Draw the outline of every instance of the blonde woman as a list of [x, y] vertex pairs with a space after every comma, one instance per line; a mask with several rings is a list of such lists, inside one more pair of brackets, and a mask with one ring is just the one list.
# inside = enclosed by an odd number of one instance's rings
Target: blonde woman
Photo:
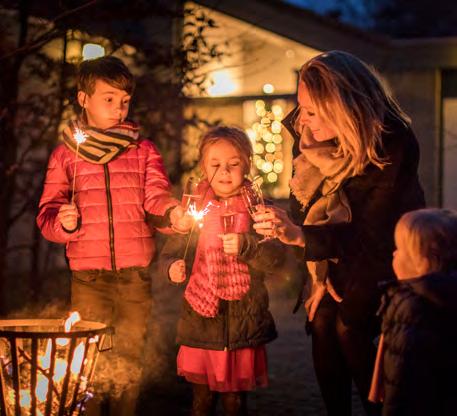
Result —
[[419, 148], [408, 117], [401, 109], [375, 72], [353, 55], [339, 51], [331, 51], [314, 57], [301, 68], [298, 89], [298, 106], [283, 122], [295, 137], [294, 174], [290, 183], [291, 193], [291, 220], [285, 211], [275, 208], [256, 217], [255, 229], [261, 234], [268, 235], [274, 234], [284, 243], [302, 248], [301, 255], [309, 277], [308, 284], [299, 300], [307, 311], [307, 329], [312, 335], [315, 370], [325, 404], [329, 415], [351, 415], [351, 382], [355, 382], [367, 414], [379, 414], [380, 409], [367, 401], [371, 374], [375, 356], [373, 338], [379, 333], [379, 325], [375, 316], [380, 297], [378, 282], [392, 278], [393, 233], [396, 222], [404, 212], [424, 206], [424, 195], [418, 179]]

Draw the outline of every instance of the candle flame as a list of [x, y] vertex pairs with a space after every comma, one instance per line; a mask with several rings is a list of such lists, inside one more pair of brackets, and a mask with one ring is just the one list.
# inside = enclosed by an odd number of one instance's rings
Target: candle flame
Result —
[[73, 134], [75, 141], [79, 144], [77, 145], [84, 143], [87, 138], [89, 137], [84, 131], [79, 128], [75, 128], [74, 135]]

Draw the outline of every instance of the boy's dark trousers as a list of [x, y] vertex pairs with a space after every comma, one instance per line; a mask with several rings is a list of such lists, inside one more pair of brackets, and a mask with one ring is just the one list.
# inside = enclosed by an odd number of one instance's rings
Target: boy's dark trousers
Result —
[[[139, 393], [143, 362], [143, 352], [145, 344], [145, 336], [151, 308], [151, 282], [147, 268], [128, 268], [116, 272], [102, 270], [80, 271], [73, 271], [71, 291], [72, 310], [78, 311], [81, 315], [82, 319], [102, 322], [114, 327], [113, 350], [100, 353], [97, 365], [95, 379], [95, 399], [89, 402], [87, 408], [87, 415], [92, 416], [103, 414], [129, 416], [134, 415], [137, 400]], [[104, 405], [99, 404], [104, 401]]]

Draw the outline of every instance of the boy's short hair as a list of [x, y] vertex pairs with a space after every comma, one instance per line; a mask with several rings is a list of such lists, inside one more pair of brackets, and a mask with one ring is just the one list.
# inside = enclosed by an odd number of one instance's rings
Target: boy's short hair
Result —
[[398, 223], [399, 227], [404, 227], [405, 235], [404, 240], [411, 255], [415, 256], [419, 255], [427, 259], [430, 263], [431, 271], [448, 271], [457, 269], [457, 212], [449, 209], [427, 208], [408, 212], [401, 217]]
[[122, 60], [113, 56], [106, 56], [100, 58], [84, 61], [79, 65], [77, 80], [77, 87], [79, 91], [82, 91], [91, 96], [95, 91], [95, 84], [98, 79], [103, 80], [113, 87], [124, 90], [130, 95], [133, 93], [135, 82], [132, 74]]
[[232, 126], [215, 126], [217, 127], [210, 128], [201, 138], [199, 150], [199, 164], [202, 166], [207, 149], [213, 144], [221, 140], [224, 140], [233, 145], [239, 152], [244, 166], [245, 174], [249, 174], [251, 166], [251, 162], [253, 154], [252, 144], [245, 132], [240, 128]]

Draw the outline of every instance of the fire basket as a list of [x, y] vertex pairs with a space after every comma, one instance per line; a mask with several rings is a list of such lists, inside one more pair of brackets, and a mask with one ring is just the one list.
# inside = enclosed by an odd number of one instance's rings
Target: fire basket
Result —
[[19, 416], [23, 415], [40, 416], [70, 416], [83, 414], [85, 401], [91, 397], [90, 384], [93, 377], [99, 352], [111, 349], [113, 329], [101, 323], [81, 320], [72, 327], [68, 320], [64, 322], [58, 319], [25, 319], [23, 320], [0, 320], [0, 416]]

